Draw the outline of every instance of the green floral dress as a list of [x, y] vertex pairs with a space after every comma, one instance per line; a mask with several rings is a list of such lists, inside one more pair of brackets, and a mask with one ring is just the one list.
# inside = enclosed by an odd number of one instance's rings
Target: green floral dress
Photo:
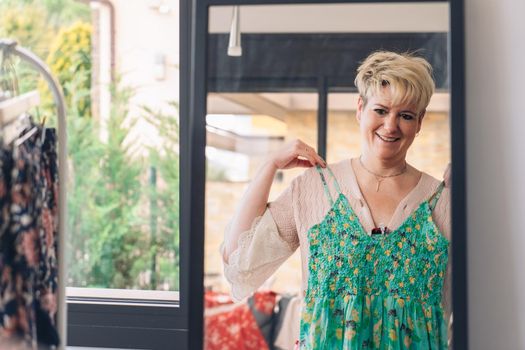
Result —
[[400, 227], [386, 235], [368, 235], [358, 220], [347, 199], [341, 192], [332, 172], [328, 168], [338, 194], [334, 201], [331, 196], [322, 170], [318, 168], [331, 208], [321, 223], [313, 226], [308, 232], [310, 246], [308, 286], [301, 320], [299, 349], [447, 349], [447, 329], [441, 299], [448, 258], [449, 241], [440, 233], [432, 218], [432, 211], [442, 192], [443, 183], [429, 200], [422, 203], [404, 222]]

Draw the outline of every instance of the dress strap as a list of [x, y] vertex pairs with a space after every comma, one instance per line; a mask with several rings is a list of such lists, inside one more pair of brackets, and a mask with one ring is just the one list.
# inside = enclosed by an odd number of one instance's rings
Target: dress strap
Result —
[[319, 166], [321, 165], [316, 165], [316, 168], [318, 172], [319, 173], [323, 184], [324, 190], [325, 193], [329, 201], [331, 207], [332, 205], [333, 207], [334, 201], [331, 195], [324, 175], [321, 167]]
[[[316, 167], [321, 177], [326, 195], [329, 199], [330, 205], [334, 205], [334, 200], [331, 195], [330, 192], [323, 170], [318, 164]], [[334, 186], [337, 192], [336, 198], [338, 197], [341, 192], [340, 187], [337, 181], [335, 176], [332, 171], [330, 167], [327, 166], [326, 169], [327, 169], [329, 174], [332, 178]]]
[[431, 211], [433, 211], [441, 195], [445, 185], [445, 183], [443, 180], [439, 185], [437, 189], [434, 193], [430, 198], [429, 200], [428, 200]]
[[341, 193], [340, 187], [337, 180], [330, 167], [327, 166], [327, 168], [333, 180], [334, 186], [336, 190], [338, 195]]

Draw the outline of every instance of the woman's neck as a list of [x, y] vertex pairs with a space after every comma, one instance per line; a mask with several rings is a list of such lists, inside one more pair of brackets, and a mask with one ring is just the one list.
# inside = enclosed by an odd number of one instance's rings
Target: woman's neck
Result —
[[399, 159], [390, 159], [386, 160], [380, 159], [373, 157], [366, 153], [364, 153], [360, 156], [360, 160], [364, 167], [377, 175], [386, 176], [398, 173], [407, 167], [406, 161], [404, 157], [400, 157]]

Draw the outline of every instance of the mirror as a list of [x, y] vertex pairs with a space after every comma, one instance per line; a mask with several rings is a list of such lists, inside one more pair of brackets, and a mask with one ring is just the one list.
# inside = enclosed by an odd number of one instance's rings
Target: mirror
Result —
[[[204, 274], [204, 349], [247, 348], [260, 349], [379, 348], [448, 348], [452, 338], [451, 303], [450, 189], [439, 190], [447, 165], [451, 162], [450, 71], [448, 66], [449, 6], [448, 2], [374, 3], [341, 3], [209, 6], [206, 54], [206, 168]], [[359, 107], [359, 93], [354, 83], [358, 68], [369, 55], [378, 51], [404, 53], [423, 58], [430, 64], [435, 88], [421, 120], [417, 108], [406, 102], [385, 106], [385, 100], [369, 100]], [[326, 160], [332, 172], [298, 167], [277, 170], [268, 175], [268, 165], [294, 141]], [[391, 143], [386, 148], [410, 138], [414, 123], [421, 123], [421, 128], [409, 146], [401, 166], [381, 169], [370, 153], [376, 142]], [[267, 186], [269, 208], [243, 210], [254, 217], [243, 231], [231, 226], [241, 223], [239, 206], [251, 207], [245, 196], [265, 196]], [[363, 126], [366, 113], [394, 114], [395, 127], [377, 124], [375, 128]], [[261, 185], [263, 176], [270, 177], [271, 185]], [[225, 277], [223, 258], [228, 260]], [[253, 182], [259, 189], [249, 189]]]

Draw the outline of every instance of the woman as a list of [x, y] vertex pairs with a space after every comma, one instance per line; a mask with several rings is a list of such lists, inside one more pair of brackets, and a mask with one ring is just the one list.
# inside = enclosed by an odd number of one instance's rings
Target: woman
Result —
[[[430, 63], [421, 58], [390, 52], [376, 52], [369, 56], [359, 67], [355, 82], [359, 95], [356, 117], [360, 126], [361, 156], [328, 166], [311, 147], [298, 140], [271, 156], [251, 183], [226, 233], [222, 251], [225, 262], [225, 275], [232, 285], [232, 295], [240, 300], [254, 291], [300, 246], [302, 256], [304, 299], [299, 338], [300, 349], [447, 349], [446, 317], [441, 302], [448, 261], [449, 230], [449, 193], [439, 181], [408, 164], [405, 159], [408, 150], [421, 129], [426, 109], [434, 90]], [[311, 167], [300, 176], [273, 202], [267, 204], [270, 187], [276, 170], [295, 167]]]

